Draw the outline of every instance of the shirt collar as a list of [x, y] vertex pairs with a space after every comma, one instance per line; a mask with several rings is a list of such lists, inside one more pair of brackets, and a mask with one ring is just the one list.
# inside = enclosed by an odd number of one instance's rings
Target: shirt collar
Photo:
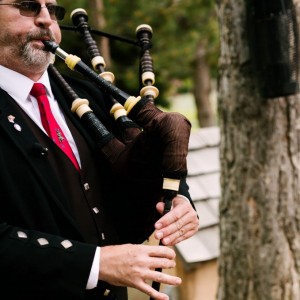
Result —
[[[11, 97], [15, 99], [19, 99], [22, 101], [26, 101], [33, 85], [34, 81], [23, 75], [19, 73], [0, 65], [0, 87], [8, 93]], [[42, 84], [46, 87], [47, 93], [52, 99], [53, 96], [49, 79], [48, 73], [49, 72], [45, 71], [41, 78], [37, 81]]]

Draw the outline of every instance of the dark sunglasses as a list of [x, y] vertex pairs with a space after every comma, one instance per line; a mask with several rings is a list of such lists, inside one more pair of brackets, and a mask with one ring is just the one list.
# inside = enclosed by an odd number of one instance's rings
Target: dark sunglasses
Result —
[[41, 5], [40, 3], [33, 1], [21, 1], [23, 2], [15, 3], [0, 3], [0, 5], [10, 5], [14, 6], [19, 9], [20, 15], [28, 17], [35, 17], [40, 13], [42, 8], [47, 8], [49, 13], [52, 20], [57, 20], [59, 21], [63, 20], [66, 12], [65, 8], [53, 4], [49, 4]]

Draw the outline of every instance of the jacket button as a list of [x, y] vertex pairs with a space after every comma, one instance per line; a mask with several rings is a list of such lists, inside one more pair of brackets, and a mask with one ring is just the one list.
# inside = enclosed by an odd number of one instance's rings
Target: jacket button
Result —
[[40, 238], [36, 241], [42, 246], [44, 246], [49, 244], [48, 240], [44, 238]]
[[69, 240], [65, 240], [61, 242], [61, 245], [66, 249], [67, 249], [73, 246], [72, 242], [69, 241]]
[[98, 208], [96, 207], [94, 207], [93, 210], [95, 213], [96, 214], [98, 214], [100, 212]]
[[27, 239], [26, 238], [28, 237], [26, 233], [21, 231], [18, 231], [17, 234], [19, 238]]

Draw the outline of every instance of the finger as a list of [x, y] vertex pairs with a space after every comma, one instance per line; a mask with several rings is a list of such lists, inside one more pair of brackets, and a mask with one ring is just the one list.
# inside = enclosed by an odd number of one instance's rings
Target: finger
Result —
[[155, 271], [151, 271], [145, 277], [145, 281], [139, 282], [135, 287], [148, 295], [154, 299], [160, 299], [164, 300], [169, 298], [168, 296], [156, 290], [146, 283], [146, 279], [148, 281], [153, 281], [165, 284], [176, 286], [180, 285], [182, 282], [181, 278], [180, 278], [176, 276], [169, 275], [162, 272]]
[[176, 265], [176, 264], [175, 260], [165, 259], [152, 259], [148, 264], [149, 269], [154, 270], [159, 268], [160, 269], [170, 269], [175, 267]]
[[163, 213], [165, 204], [161, 201], [162, 202], [158, 202], [156, 206], [157, 211], [162, 215]]
[[145, 284], [140, 287], [135, 287], [146, 294], [153, 299], [160, 300], [169, 300], [169, 296], [156, 290], [149, 285], [144, 283]]
[[[135, 285], [131, 286], [136, 289], [137, 289], [151, 297], [151, 298], [159, 300], [169, 300], [169, 297], [165, 294], [158, 291], [153, 288], [149, 284], [142, 280], [140, 282]], [[150, 279], [149, 281], [151, 281]]]
[[[160, 229], [169, 225], [177, 221], [184, 216], [184, 215], [189, 213], [193, 209], [190, 204], [187, 201], [183, 200], [185, 202], [182, 202], [179, 204], [173, 207], [172, 210], [163, 216], [156, 222], [155, 227], [156, 229]], [[158, 206], [160, 207], [161, 204], [160, 202]]]
[[164, 236], [161, 240], [163, 245], [166, 245], [171, 246], [176, 244], [190, 237], [196, 233], [198, 231], [199, 227], [199, 221], [196, 215], [192, 218], [194, 219], [187, 222], [184, 221], [184, 217], [182, 220], [182, 223], [186, 224], [182, 226], [177, 221], [177, 224], [173, 224], [173, 231], [168, 234], [165, 232]]
[[177, 221], [183, 216], [183, 212], [180, 211], [177, 206], [176, 210], [175, 208], [160, 218], [155, 224], [155, 228], [158, 230], [164, 229]]
[[153, 273], [151, 280], [154, 281], [165, 284], [177, 286], [181, 284], [182, 282], [181, 278], [176, 276], [171, 275], [161, 272], [156, 271], [152, 271], [152, 275]]
[[174, 250], [168, 247], [164, 246], [149, 246], [148, 249], [149, 253], [148, 251], [150, 257], [154, 257], [165, 258], [172, 260], [176, 257], [176, 254]]
[[177, 220], [178, 215], [174, 214], [173, 219], [177, 221], [175, 221], [167, 226], [161, 228], [155, 232], [154, 237], [157, 239], [161, 239], [166, 238], [172, 235], [180, 230], [181, 228], [186, 227], [184, 231], [190, 230], [194, 230], [195, 233], [198, 229], [199, 225], [199, 221], [198, 220], [197, 215], [194, 211], [190, 211]]
[[[161, 239], [168, 236], [173, 234], [178, 231], [185, 225], [182, 224], [185, 224], [184, 217], [172, 223], [166, 227], [162, 228], [158, 231], [155, 233], [155, 237], [159, 239]], [[187, 221], [188, 223], [188, 220]]]
[[160, 271], [152, 270], [147, 273], [147, 274], [144, 278], [146, 283], [146, 281], [154, 281], [159, 283], [177, 286], [181, 284], [182, 282], [181, 278], [176, 276], [165, 273]]
[[178, 231], [171, 235], [167, 237], [162, 239], [161, 241], [163, 245], [173, 246], [179, 243], [184, 240], [188, 239], [189, 238], [195, 234], [195, 232], [194, 230], [190, 230], [186, 231], [185, 230], [183, 227], [180, 231]]

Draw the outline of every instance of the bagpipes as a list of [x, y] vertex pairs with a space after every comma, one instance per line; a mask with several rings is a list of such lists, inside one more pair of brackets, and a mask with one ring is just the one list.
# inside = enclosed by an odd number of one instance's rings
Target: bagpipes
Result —
[[[89, 106], [89, 100], [81, 99], [69, 85], [53, 64], [49, 66], [49, 70], [72, 101], [71, 111], [76, 114], [94, 137], [99, 152], [106, 157], [111, 167], [114, 180], [118, 182], [118, 186], [126, 195], [125, 199], [141, 209], [141, 213], [132, 215], [126, 210], [126, 220], [120, 213], [119, 218], [124, 218], [123, 222], [136, 222], [136, 233], [130, 232], [136, 243], [140, 235], [139, 220], [143, 221], [148, 218], [152, 223], [158, 216], [155, 207], [162, 197], [165, 204], [164, 214], [171, 210], [172, 200], [178, 193], [181, 180], [187, 176], [187, 165], [186, 161], [191, 124], [183, 115], [173, 112], [163, 112], [155, 106], [154, 100], [159, 94], [158, 89], [154, 86], [155, 80], [150, 53], [152, 33], [151, 27], [147, 25], [137, 26], [136, 35], [138, 40], [136, 44], [141, 47], [140, 66], [141, 76], [144, 87], [142, 88], [138, 97], [128, 95], [113, 84], [114, 74], [105, 71], [105, 63], [91, 34], [91, 30], [87, 22], [88, 18], [86, 11], [82, 9], [76, 9], [70, 14], [76, 30], [83, 34], [93, 69], [84, 63], [79, 57], [67, 53], [52, 41], [44, 41], [45, 50], [53, 53], [65, 62], [70, 69], [79, 72], [96, 85], [103, 92], [109, 95], [108, 99], [111, 107], [110, 113], [116, 121], [121, 131], [121, 138], [116, 138], [102, 123]], [[154, 223], [149, 225], [149, 236], [154, 231]], [[121, 198], [116, 205], [122, 205], [126, 209], [126, 204]], [[153, 287], [159, 290], [159, 284], [154, 282]]]

